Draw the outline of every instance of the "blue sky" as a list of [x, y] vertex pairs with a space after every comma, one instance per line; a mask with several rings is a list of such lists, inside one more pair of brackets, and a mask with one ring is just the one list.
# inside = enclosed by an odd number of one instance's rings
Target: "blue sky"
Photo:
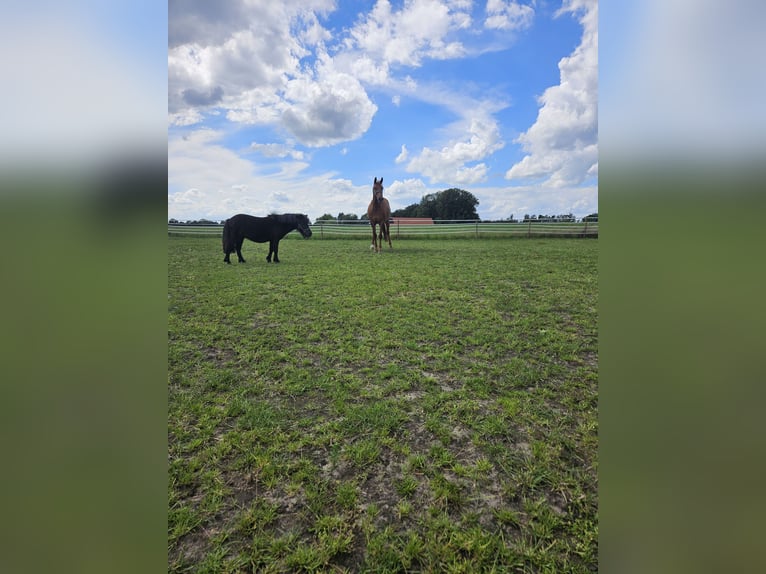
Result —
[[384, 177], [385, 192], [394, 210], [419, 202], [423, 195], [453, 187], [468, 190], [479, 199], [478, 214], [484, 219], [502, 219], [512, 215], [574, 213], [578, 218], [598, 210], [598, 5], [595, 0], [537, 1], [408, 0], [404, 1], [246, 0], [221, 3], [170, 0], [168, 14], [168, 217], [183, 220], [205, 218], [220, 220], [237, 213], [304, 212], [313, 220], [326, 213], [365, 213], [374, 177]]

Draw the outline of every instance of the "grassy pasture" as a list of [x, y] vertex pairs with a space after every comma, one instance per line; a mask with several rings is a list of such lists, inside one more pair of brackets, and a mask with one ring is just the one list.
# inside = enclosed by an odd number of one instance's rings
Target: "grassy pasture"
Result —
[[289, 235], [280, 245], [281, 264], [266, 264], [267, 245], [246, 242], [242, 252], [248, 263], [225, 265], [218, 237], [172, 236], [168, 238], [168, 446], [169, 450], [168, 569], [174, 572], [585, 572], [597, 569], [597, 261], [598, 241], [583, 239], [402, 240], [379, 256], [370, 252], [368, 239], [302, 240]]

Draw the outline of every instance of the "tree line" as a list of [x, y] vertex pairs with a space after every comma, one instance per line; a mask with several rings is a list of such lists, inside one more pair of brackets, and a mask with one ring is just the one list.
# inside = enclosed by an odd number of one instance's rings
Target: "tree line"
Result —
[[206, 219], [181, 221], [174, 218], [168, 219], [168, 224], [189, 225], [209, 226], [214, 225], [223, 225], [225, 222], [225, 220], [221, 220], [220, 222], [213, 221]]

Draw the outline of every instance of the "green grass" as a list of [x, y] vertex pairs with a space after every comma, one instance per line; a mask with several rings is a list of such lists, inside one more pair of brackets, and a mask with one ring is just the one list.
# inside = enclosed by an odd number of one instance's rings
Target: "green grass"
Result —
[[379, 256], [370, 252], [367, 239], [298, 240], [290, 236], [280, 244], [280, 264], [265, 263], [266, 245], [245, 242], [245, 264], [224, 265], [218, 237], [168, 237], [169, 572], [408, 572], [585, 572], [597, 569], [598, 506], [597, 495], [597, 241], [586, 239], [403, 240]]

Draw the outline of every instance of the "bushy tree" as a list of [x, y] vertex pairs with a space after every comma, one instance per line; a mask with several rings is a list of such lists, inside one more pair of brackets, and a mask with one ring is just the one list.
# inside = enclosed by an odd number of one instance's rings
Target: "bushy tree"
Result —
[[404, 208], [393, 211], [392, 214], [393, 217], [419, 217], [419, 204], [412, 204]]
[[480, 202], [474, 195], [467, 191], [455, 188], [451, 188], [446, 190], [423, 196], [419, 204], [412, 204], [403, 209], [396, 210], [392, 215], [396, 217], [427, 217], [442, 220], [472, 220], [479, 219], [476, 208]]

